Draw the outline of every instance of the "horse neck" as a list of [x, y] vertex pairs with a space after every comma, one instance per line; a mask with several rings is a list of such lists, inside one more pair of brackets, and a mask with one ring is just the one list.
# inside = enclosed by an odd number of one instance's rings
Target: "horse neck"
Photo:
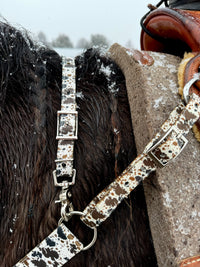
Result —
[[[55, 167], [56, 149], [56, 112], [60, 105], [60, 93], [58, 89], [61, 84], [61, 67], [58, 59], [56, 63], [60, 75], [56, 76], [51, 65], [51, 59], [46, 73], [40, 64], [32, 78], [32, 94], [27, 102], [19, 96], [13, 99], [5, 108], [5, 112], [3, 120], [1, 151], [3, 160], [1, 174], [3, 178], [1, 186], [3, 196], [0, 233], [4, 246], [0, 249], [4, 258], [4, 262], [13, 264], [17, 254], [21, 257], [52, 231], [56, 227], [59, 216], [59, 208], [55, 201], [58, 197], [59, 191], [53, 184], [52, 173]], [[73, 202], [75, 209], [82, 210], [89, 202], [99, 192], [117, 176], [128, 164], [134, 157], [136, 153], [132, 131], [129, 107], [126, 91], [124, 76], [114, 63], [97, 51], [90, 50], [76, 60], [77, 70], [77, 101], [79, 116], [79, 127], [78, 140], [75, 145], [74, 164], [77, 170], [76, 185], [72, 188]]]
[[[2, 240], [0, 250], [1, 252], [2, 264], [9, 266], [13, 265], [17, 255], [21, 257], [52, 231], [57, 225], [57, 211], [55, 205], [49, 205], [55, 200], [57, 192], [53, 184], [52, 177], [52, 170], [56, 153], [56, 142], [55, 138], [56, 130], [56, 110], [58, 109], [60, 100], [60, 94], [56, 87], [51, 87], [51, 83], [46, 84], [46, 76], [51, 75], [44, 72], [44, 65], [37, 63], [34, 72], [26, 66], [27, 71], [30, 75], [29, 79], [23, 81], [21, 88], [26, 86], [26, 92], [20, 95], [12, 88], [8, 86], [8, 90], [14, 92], [7, 95], [5, 100], [4, 109], [2, 113], [1, 128], [1, 155], [2, 161], [0, 173], [1, 177], [1, 204], [0, 233]], [[17, 81], [17, 76], [12, 78]], [[45, 210], [45, 217], [43, 212]]]
[[[74, 201], [78, 209], [83, 209], [93, 197], [106, 186], [125, 169], [130, 162], [136, 155], [134, 140], [132, 129], [130, 112], [125, 83], [125, 79], [121, 71], [114, 62], [109, 59], [108, 55], [103, 54], [97, 50], [91, 49], [86, 52], [83, 56], [78, 57], [76, 61], [77, 69], [77, 98], [79, 117], [79, 137], [75, 147], [75, 166], [77, 169], [77, 183], [73, 190], [73, 195], [77, 196]], [[85, 192], [84, 197], [78, 192]]]

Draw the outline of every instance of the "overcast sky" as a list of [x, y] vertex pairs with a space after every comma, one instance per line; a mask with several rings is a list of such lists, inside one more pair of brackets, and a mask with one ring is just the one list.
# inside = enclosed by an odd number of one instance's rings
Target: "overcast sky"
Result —
[[48, 41], [51, 41], [60, 34], [63, 33], [69, 36], [75, 46], [79, 39], [83, 37], [89, 40], [91, 34], [101, 34], [105, 35], [111, 44], [115, 42], [125, 45], [130, 40], [135, 48], [139, 48], [140, 30], [140, 18], [148, 11], [147, 4], [155, 4], [159, 1], [151, 0], [101, 0], [6, 0], [1, 1], [0, 10], [0, 14], [8, 21], [16, 26], [22, 26], [32, 33], [36, 35], [42, 30], [45, 34]]

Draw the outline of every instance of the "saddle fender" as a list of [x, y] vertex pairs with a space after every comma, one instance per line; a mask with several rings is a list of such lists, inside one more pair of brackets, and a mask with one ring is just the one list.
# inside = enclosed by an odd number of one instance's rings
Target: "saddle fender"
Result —
[[141, 35], [141, 48], [142, 50], [159, 52], [163, 52], [180, 56], [180, 53], [184, 53], [186, 51], [191, 51], [193, 52], [200, 51], [200, 38], [199, 40], [200, 32], [200, 11], [182, 10], [166, 8], [160, 8], [151, 12], [147, 17], [144, 23], [144, 27], [151, 33], [156, 37], [153, 38], [147, 34], [143, 29]]

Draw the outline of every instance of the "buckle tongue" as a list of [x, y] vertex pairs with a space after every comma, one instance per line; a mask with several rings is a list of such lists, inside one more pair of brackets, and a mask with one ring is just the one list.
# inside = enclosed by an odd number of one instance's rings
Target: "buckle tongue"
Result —
[[[161, 168], [165, 167], [169, 162], [177, 157], [182, 151], [185, 147], [187, 145], [188, 141], [177, 129], [175, 126], [172, 126], [151, 148], [147, 151], [147, 153], [154, 161], [157, 165]], [[173, 153], [173, 147], [172, 147], [170, 157], [168, 157], [169, 152], [166, 158], [166, 153], [164, 152], [163, 154], [162, 152], [159, 154], [160, 158], [158, 157], [158, 153], [156, 153], [156, 151], [167, 139], [172, 133], [176, 139], [177, 141], [178, 139], [178, 144], [179, 150], [177, 154]], [[168, 148], [168, 151], [170, 151], [170, 148]]]

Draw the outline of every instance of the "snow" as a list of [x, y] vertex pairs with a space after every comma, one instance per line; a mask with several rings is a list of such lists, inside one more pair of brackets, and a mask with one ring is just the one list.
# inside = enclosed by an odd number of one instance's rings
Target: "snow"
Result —
[[110, 76], [112, 73], [112, 71], [109, 66], [106, 66], [106, 67], [102, 64], [100, 71], [106, 75], [107, 77], [111, 77]]
[[76, 95], [77, 98], [84, 99], [84, 96], [82, 92], [77, 92]]
[[163, 194], [164, 200], [164, 205], [169, 208], [171, 207], [172, 200], [171, 199], [168, 192], [167, 192]]
[[160, 103], [163, 101], [163, 96], [161, 96], [161, 97], [155, 100], [155, 103], [153, 107], [156, 108], [158, 108]]

